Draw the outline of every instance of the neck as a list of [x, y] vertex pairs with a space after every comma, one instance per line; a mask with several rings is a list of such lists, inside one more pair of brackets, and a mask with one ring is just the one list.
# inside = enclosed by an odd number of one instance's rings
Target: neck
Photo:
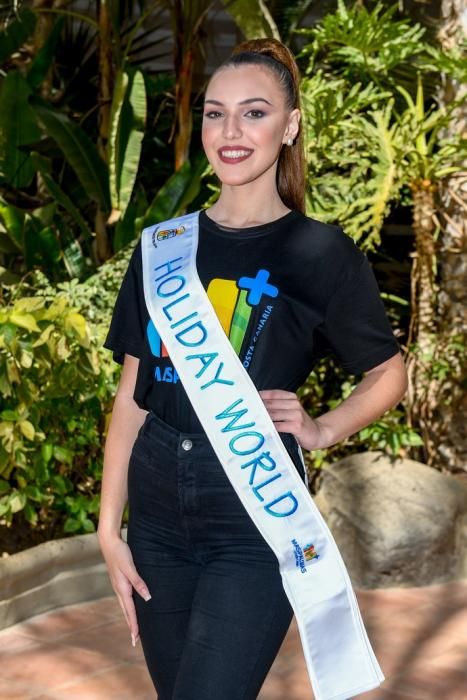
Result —
[[275, 182], [261, 182], [261, 177], [254, 181], [240, 185], [222, 184], [220, 196], [213, 206], [208, 209], [208, 216], [217, 223], [234, 228], [244, 228], [263, 224], [277, 219], [291, 211], [281, 200]]

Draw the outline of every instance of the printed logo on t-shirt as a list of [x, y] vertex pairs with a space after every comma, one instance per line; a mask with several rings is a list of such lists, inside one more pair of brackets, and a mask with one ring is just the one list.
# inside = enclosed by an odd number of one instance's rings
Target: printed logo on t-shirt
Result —
[[[274, 306], [264, 301], [270, 298], [276, 298], [279, 293], [278, 287], [269, 282], [269, 271], [260, 268], [254, 277], [242, 276], [238, 281], [220, 278], [215, 278], [211, 280], [206, 291], [224, 331], [229, 339], [235, 351], [239, 355], [245, 336], [251, 332], [249, 345], [246, 349], [243, 365], [247, 368], [251, 362], [258, 338], [266, 323]], [[147, 337], [152, 354], [158, 358], [170, 358], [166, 348], [159, 335], [151, 319], [147, 326]], [[176, 383], [180, 377], [173, 366], [155, 366], [155, 380], [159, 381]], [[255, 328], [251, 329], [251, 320], [253, 308], [260, 305], [264, 306], [261, 316]]]

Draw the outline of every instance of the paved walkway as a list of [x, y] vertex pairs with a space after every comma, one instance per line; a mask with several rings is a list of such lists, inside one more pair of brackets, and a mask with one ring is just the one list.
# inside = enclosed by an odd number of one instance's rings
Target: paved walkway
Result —
[[[157, 700], [144, 663], [140, 643], [132, 648], [126, 624], [116, 600], [114, 596], [96, 601], [69, 606], [36, 616], [0, 632], [0, 700]], [[386, 679], [381, 687], [357, 697], [362, 700], [467, 700], [467, 581], [419, 588], [397, 588], [356, 592], [362, 614], [369, 637]], [[259, 700], [313, 700], [295, 619], [259, 695]]]

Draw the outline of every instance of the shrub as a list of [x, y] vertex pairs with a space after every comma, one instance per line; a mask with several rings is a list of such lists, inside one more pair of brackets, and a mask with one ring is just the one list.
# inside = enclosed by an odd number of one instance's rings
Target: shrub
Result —
[[0, 523], [11, 525], [15, 513], [21, 511], [30, 524], [50, 531], [81, 533], [95, 531], [99, 506], [99, 484], [102, 472], [102, 450], [120, 369], [102, 345], [109, 326], [113, 303], [134, 244], [131, 244], [85, 282], [72, 281], [61, 283], [55, 289], [38, 269], [32, 272], [31, 279], [10, 287], [2, 287], [3, 304], [0, 310]]

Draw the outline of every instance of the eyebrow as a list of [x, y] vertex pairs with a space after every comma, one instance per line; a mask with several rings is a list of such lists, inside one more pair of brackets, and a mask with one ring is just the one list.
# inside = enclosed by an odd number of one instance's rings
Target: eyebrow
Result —
[[[252, 97], [254, 98], [249, 98], [241, 101], [237, 104], [242, 105], [260, 101], [264, 102], [271, 106], [273, 105], [269, 101], [264, 98], [260, 97]], [[212, 99], [209, 99], [205, 100], [205, 104], [209, 103], [219, 105], [223, 105], [222, 101]]]

